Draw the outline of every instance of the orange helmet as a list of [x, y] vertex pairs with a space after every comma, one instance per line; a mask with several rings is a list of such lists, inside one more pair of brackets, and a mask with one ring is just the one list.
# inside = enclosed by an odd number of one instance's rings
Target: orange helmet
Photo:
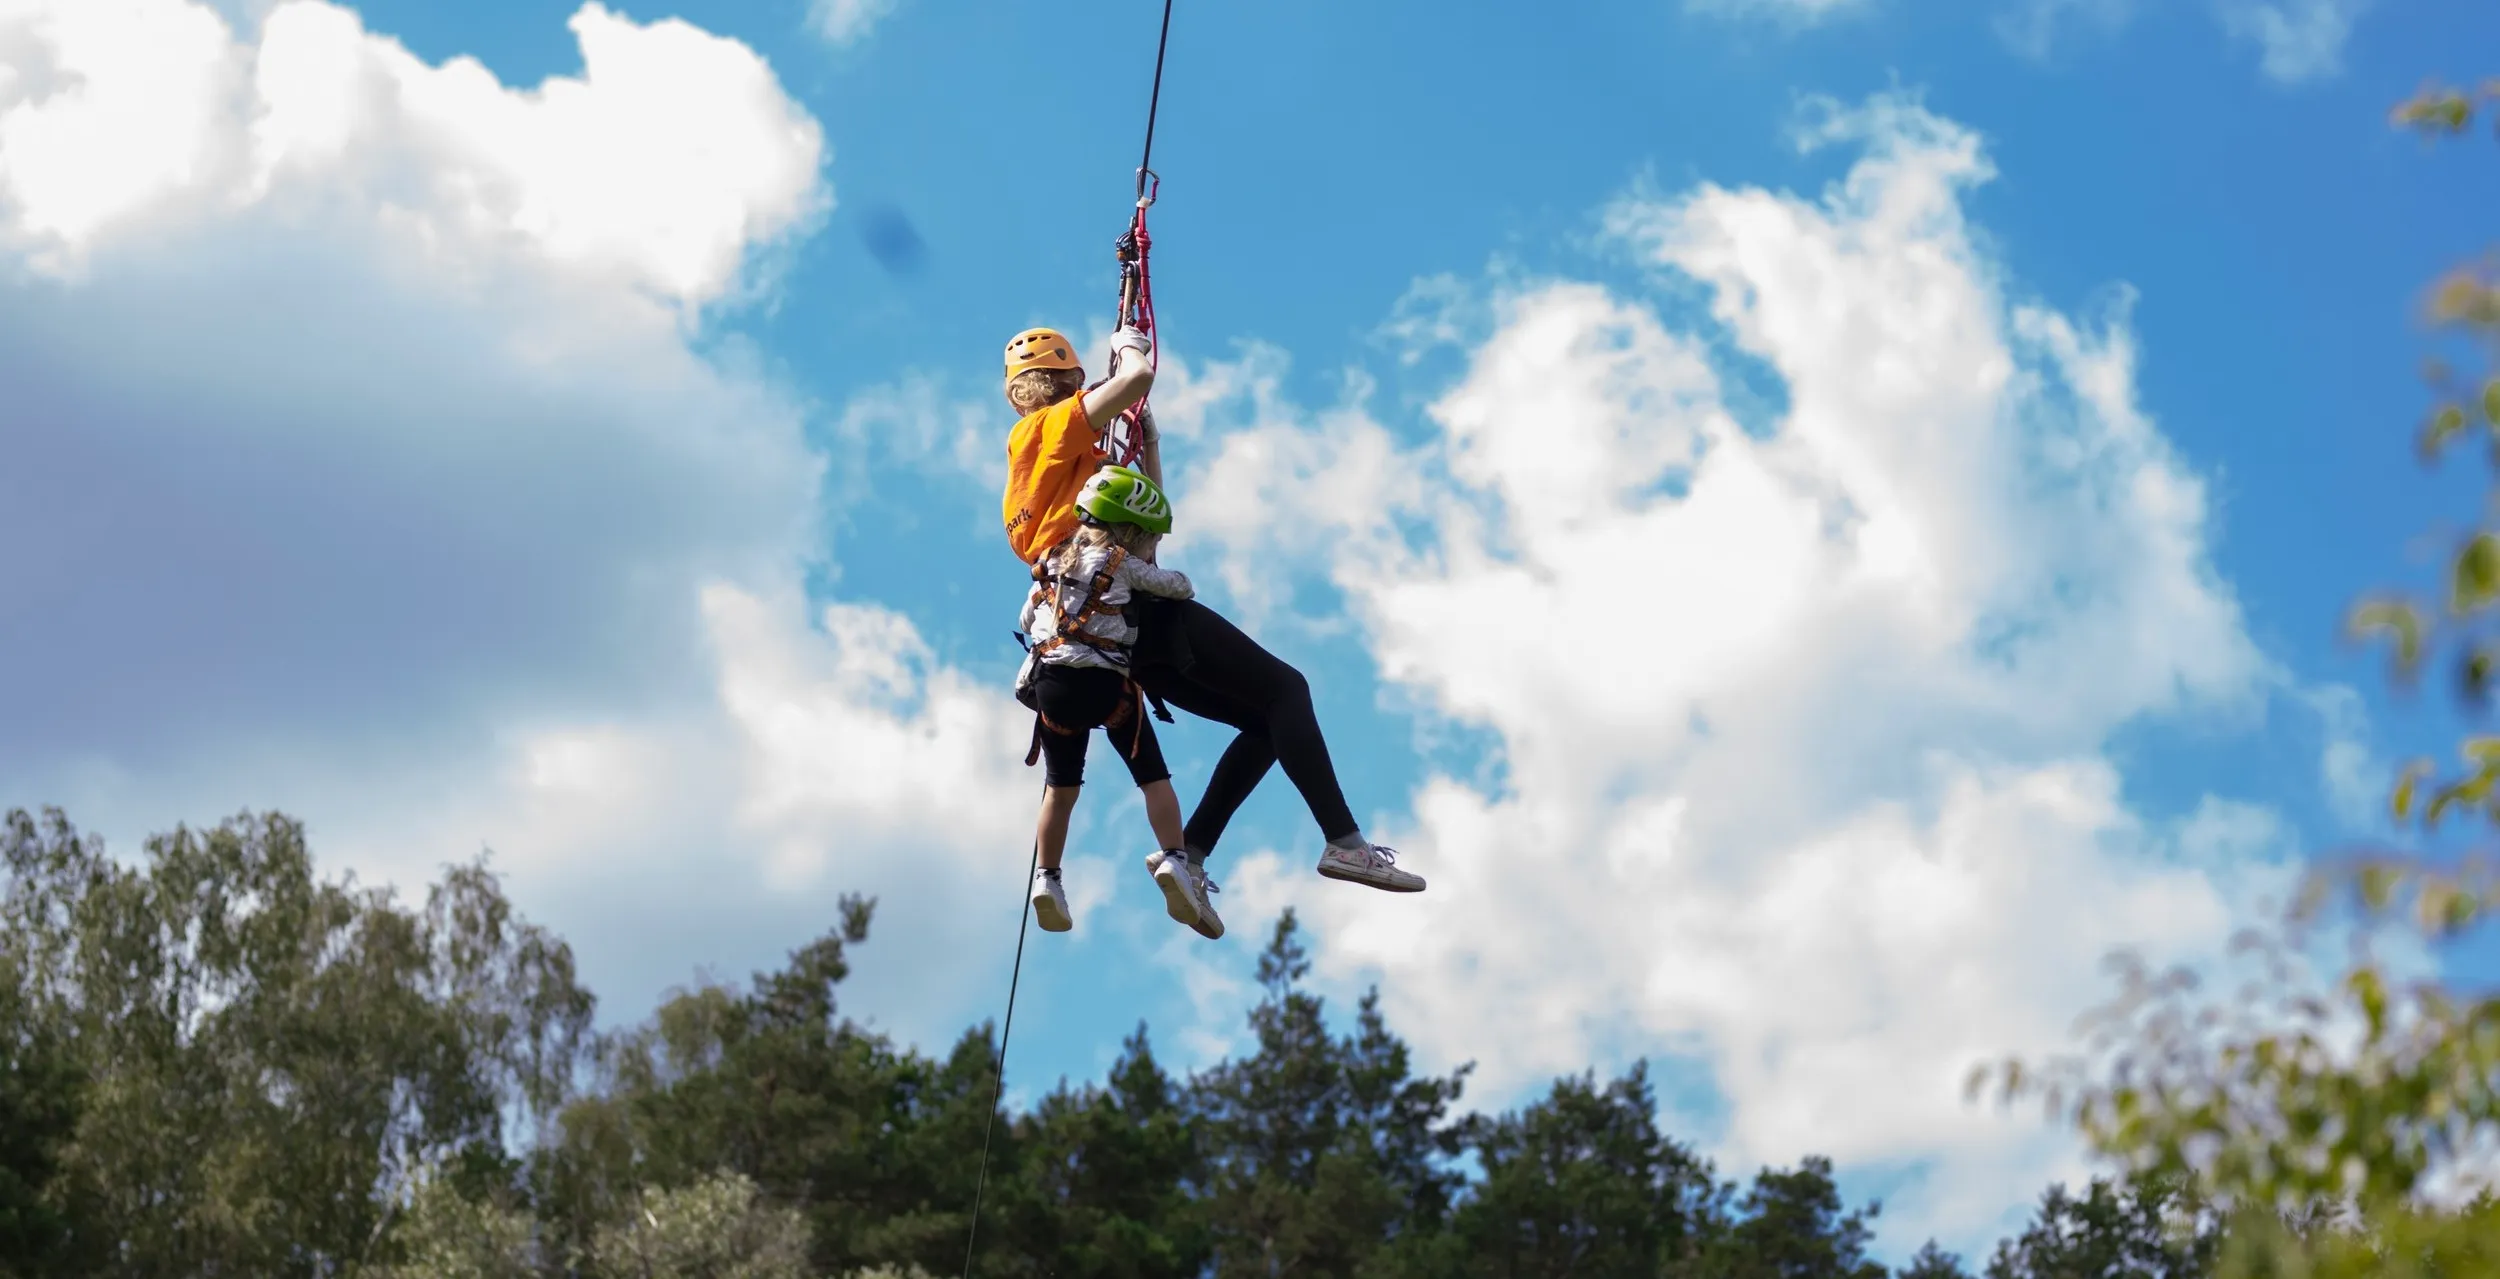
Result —
[[1032, 369], [1075, 369], [1082, 366], [1075, 353], [1075, 344], [1062, 333], [1050, 328], [1034, 328], [1021, 332], [1011, 339], [1005, 349], [1005, 378], [1011, 380], [1020, 373]]

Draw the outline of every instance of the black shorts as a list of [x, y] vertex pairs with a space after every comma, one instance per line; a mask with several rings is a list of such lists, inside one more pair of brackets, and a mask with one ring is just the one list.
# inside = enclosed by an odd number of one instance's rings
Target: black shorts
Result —
[[1081, 786], [1088, 738], [1092, 729], [1101, 727], [1140, 788], [1171, 777], [1147, 713], [1124, 675], [1102, 667], [1074, 667], [1043, 664], [1035, 673], [1033, 691], [1041, 722], [1038, 729], [1044, 761], [1047, 786], [1069, 788]]

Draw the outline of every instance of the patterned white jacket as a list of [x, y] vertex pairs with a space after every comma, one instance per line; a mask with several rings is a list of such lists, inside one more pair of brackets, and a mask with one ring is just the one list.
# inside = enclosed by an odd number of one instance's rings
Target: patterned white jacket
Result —
[[[1133, 555], [1124, 555], [1107, 583], [1094, 615], [1085, 625], [1084, 635], [1117, 647], [1110, 649], [1075, 640], [1044, 647], [1059, 634], [1059, 627], [1082, 614], [1091, 585], [1115, 552], [1112, 547], [1090, 548], [1079, 557], [1074, 572], [1054, 583], [1036, 582], [1026, 598], [1019, 624], [1034, 645], [1016, 679], [1019, 691], [1028, 686], [1040, 664], [1127, 670], [1127, 650], [1137, 635], [1120, 610], [1139, 592], [1180, 600], [1194, 598], [1194, 588], [1185, 574], [1159, 566]], [[1045, 562], [1056, 562], [1055, 551]]]

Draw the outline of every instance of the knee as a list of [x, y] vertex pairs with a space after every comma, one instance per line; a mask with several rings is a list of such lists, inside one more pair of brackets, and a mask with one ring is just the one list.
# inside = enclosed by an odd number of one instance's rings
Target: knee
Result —
[[1272, 678], [1273, 696], [1277, 702], [1308, 707], [1312, 700], [1309, 681], [1296, 667], [1280, 662]]

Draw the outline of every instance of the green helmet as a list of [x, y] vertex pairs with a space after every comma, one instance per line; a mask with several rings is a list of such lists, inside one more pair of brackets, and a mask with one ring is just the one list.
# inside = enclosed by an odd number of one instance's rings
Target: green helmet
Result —
[[1108, 466], [1095, 473], [1080, 490], [1074, 504], [1081, 517], [1100, 524], [1127, 524], [1139, 526], [1154, 534], [1168, 534], [1172, 527], [1172, 506], [1158, 486], [1143, 473], [1125, 466]]

